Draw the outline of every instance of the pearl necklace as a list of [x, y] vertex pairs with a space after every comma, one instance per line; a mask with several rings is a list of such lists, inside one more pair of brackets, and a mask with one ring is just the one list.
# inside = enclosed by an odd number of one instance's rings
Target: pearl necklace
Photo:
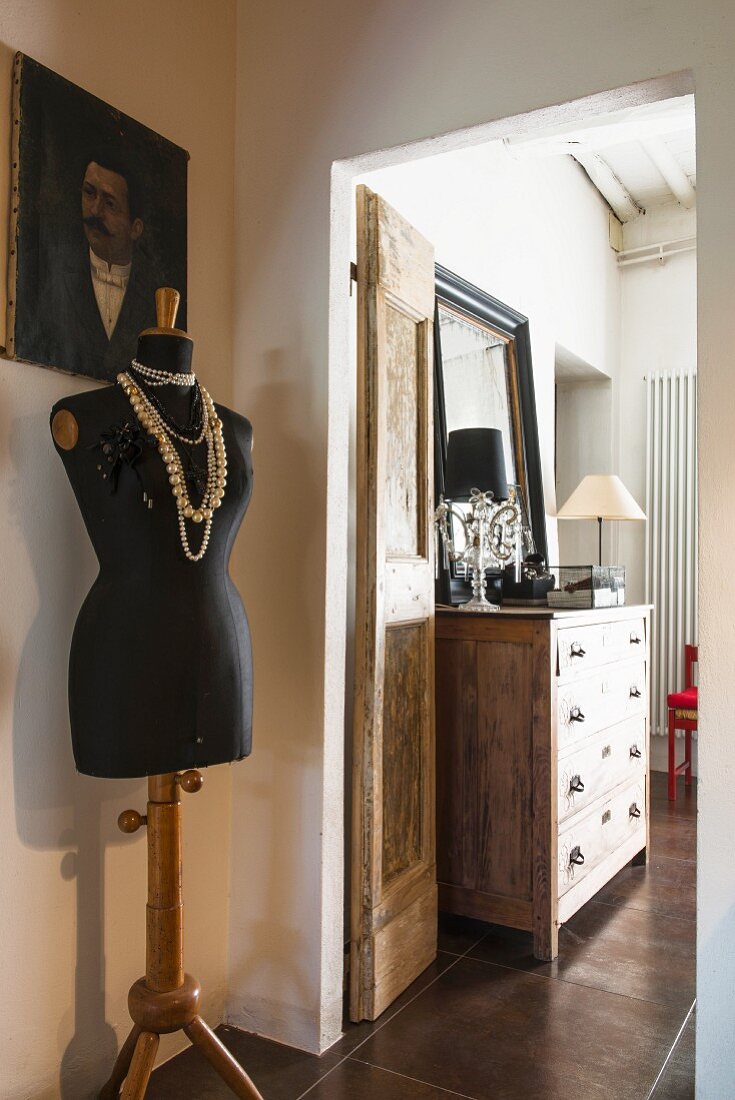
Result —
[[[183, 466], [173, 442], [173, 437], [188, 444], [193, 441], [185, 439], [164, 422], [159, 412], [127, 372], [121, 372], [117, 379], [143, 429], [156, 438], [159, 452], [164, 463], [177, 509], [177, 518], [182, 548], [187, 559], [196, 563], [203, 558], [209, 543], [214, 510], [221, 506], [226, 482], [227, 463], [221, 421], [216, 414], [212, 397], [200, 384], [203, 408], [203, 429], [198, 441], [206, 440], [207, 452], [207, 479], [206, 488], [199, 508], [194, 508], [188, 494]], [[196, 524], [204, 523], [204, 531], [199, 551], [195, 554], [190, 549], [186, 524], [187, 519]]]
[[161, 386], [171, 384], [175, 385], [190, 386], [194, 384], [195, 380], [195, 373], [170, 373], [146, 366], [133, 358], [131, 365], [131, 369], [142, 377], [146, 379], [150, 386]]

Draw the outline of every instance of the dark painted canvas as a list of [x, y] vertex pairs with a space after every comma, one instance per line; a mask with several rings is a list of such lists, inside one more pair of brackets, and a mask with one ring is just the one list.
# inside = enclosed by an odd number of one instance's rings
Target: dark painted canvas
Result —
[[15, 358], [98, 379], [113, 380], [135, 354], [137, 338], [142, 329], [155, 325], [155, 290], [161, 286], [175, 287], [183, 295], [177, 323], [186, 327], [187, 151], [24, 55], [18, 53], [14, 68], [13, 160], [8, 305], [8, 352]]

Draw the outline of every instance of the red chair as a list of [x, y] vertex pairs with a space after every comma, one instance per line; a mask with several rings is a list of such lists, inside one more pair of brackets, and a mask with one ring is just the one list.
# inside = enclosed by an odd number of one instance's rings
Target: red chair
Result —
[[[697, 730], [698, 708], [698, 688], [693, 684], [692, 665], [698, 662], [698, 646], [685, 645], [685, 690], [669, 694], [667, 699], [668, 713], [668, 800], [676, 800], [676, 782], [678, 774], [685, 773], [685, 786], [692, 786], [692, 732]], [[677, 728], [685, 731], [685, 760], [677, 766], [675, 748]]]

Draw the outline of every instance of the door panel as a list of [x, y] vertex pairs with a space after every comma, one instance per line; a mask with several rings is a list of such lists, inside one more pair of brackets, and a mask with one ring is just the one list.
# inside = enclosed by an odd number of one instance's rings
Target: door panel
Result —
[[435, 957], [437, 905], [434, 806], [434, 614], [433, 541], [430, 528], [433, 473], [432, 327], [434, 304], [433, 247], [378, 196], [362, 186], [358, 190], [358, 406], [357, 569], [351, 928], [351, 1019], [375, 1019]]
[[390, 626], [386, 631], [385, 685], [382, 740], [383, 814], [382, 878], [385, 886], [396, 876], [421, 860], [423, 850], [422, 837], [422, 790], [424, 781], [422, 747], [425, 736], [425, 704], [427, 676], [426, 643], [426, 623]]
[[422, 441], [420, 429], [424, 413], [419, 404], [421, 399], [420, 372], [427, 355], [421, 345], [423, 335], [414, 317], [395, 307], [392, 302], [386, 300], [385, 317], [387, 404], [387, 430], [386, 498], [385, 503], [386, 548], [389, 556], [426, 554], [424, 531], [426, 520], [426, 502], [422, 498], [419, 480]]

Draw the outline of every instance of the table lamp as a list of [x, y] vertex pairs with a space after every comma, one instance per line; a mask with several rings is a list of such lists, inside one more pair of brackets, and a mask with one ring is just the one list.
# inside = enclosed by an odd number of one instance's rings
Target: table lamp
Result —
[[485, 492], [492, 492], [494, 501], [508, 500], [508, 486], [502, 433], [500, 429], [488, 428], [467, 428], [449, 432], [448, 437], [444, 496], [453, 501], [466, 502], [470, 500], [473, 490], [478, 488]]
[[[448, 436], [445, 487], [446, 501], [442, 495], [435, 514], [435, 529], [442, 538], [446, 556], [450, 561], [462, 561], [472, 573], [472, 599], [461, 606], [463, 610], [489, 612], [499, 610], [486, 599], [486, 569], [494, 565], [502, 567], [514, 557], [520, 566], [520, 511], [515, 500], [515, 490], [507, 484], [502, 431], [492, 428], [467, 428], [450, 432]], [[463, 533], [464, 547], [455, 545], [452, 528], [452, 518], [458, 523]], [[453, 506], [452, 502], [469, 502], [470, 508], [466, 515]]]
[[598, 539], [599, 565], [602, 565], [602, 519], [615, 520], [646, 520], [646, 515], [617, 475], [586, 475], [581, 482], [557, 513], [557, 519], [598, 519]]

